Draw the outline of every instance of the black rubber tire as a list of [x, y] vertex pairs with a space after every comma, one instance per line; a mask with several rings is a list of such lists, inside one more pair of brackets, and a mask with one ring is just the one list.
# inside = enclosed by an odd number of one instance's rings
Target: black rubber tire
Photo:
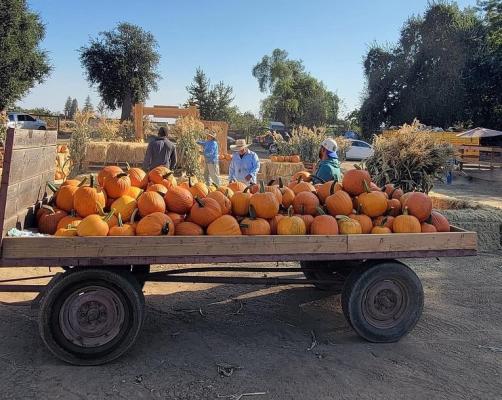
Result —
[[[39, 331], [43, 341], [51, 352], [61, 360], [74, 365], [100, 365], [111, 361], [121, 356], [134, 344], [142, 328], [144, 317], [144, 297], [140, 287], [132, 274], [110, 270], [85, 268], [72, 270], [59, 275], [49, 284], [41, 303], [39, 318]], [[76, 307], [66, 305], [66, 302], [81, 295], [79, 291], [90, 287], [110, 293], [122, 311], [120, 324], [112, 325], [114, 332], [105, 344], [92, 346], [79, 345], [69, 339], [65, 331], [75, 330], [75, 325], [60, 323], [65, 319], [63, 310], [70, 310], [70, 318], [82, 319], [81, 308], [77, 311]], [[108, 313], [104, 318], [107, 324]], [[86, 337], [80, 339], [82, 344]], [[90, 335], [88, 340], [94, 340]], [[92, 320], [97, 320], [95, 315]], [[97, 302], [98, 306], [103, 305]], [[82, 307], [87, 304], [83, 303]]]
[[143, 288], [146, 282], [148, 275], [150, 272], [150, 265], [146, 264], [148, 265], [133, 265], [132, 268], [132, 273], [133, 275], [136, 279], [141, 288]]
[[307, 279], [318, 280], [332, 280], [333, 284], [325, 283], [312, 283], [316, 288], [323, 291], [331, 291], [341, 293], [342, 288], [347, 277], [356, 264], [349, 261], [301, 261], [300, 266], [303, 273]]
[[37, 129], [40, 130], [45, 130], [48, 129], [44, 126], [41, 126]]
[[423, 288], [419, 278], [408, 266], [397, 261], [381, 261], [383, 262], [365, 264], [353, 271], [349, 276], [343, 289], [341, 301], [343, 312], [347, 320], [358, 335], [371, 342], [380, 343], [396, 342], [412, 330], [419, 320], [423, 311], [424, 297]]

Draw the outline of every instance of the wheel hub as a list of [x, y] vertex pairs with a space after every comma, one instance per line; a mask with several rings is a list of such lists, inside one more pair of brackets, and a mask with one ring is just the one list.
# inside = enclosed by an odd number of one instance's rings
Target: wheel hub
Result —
[[390, 328], [398, 324], [403, 315], [409, 301], [405, 290], [402, 283], [397, 280], [383, 280], [376, 282], [369, 286], [364, 297], [364, 303], [362, 309], [364, 316], [369, 323], [378, 328]]
[[72, 343], [81, 347], [96, 347], [101, 346], [111, 341], [117, 336], [124, 321], [124, 307], [117, 294], [111, 289], [98, 286], [90, 286], [78, 290], [67, 297], [60, 310], [59, 317], [59, 321], [62, 333]]

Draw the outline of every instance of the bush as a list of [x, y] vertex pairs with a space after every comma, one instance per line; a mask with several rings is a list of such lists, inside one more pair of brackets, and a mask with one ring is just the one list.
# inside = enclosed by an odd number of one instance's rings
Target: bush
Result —
[[432, 189], [434, 178], [441, 179], [450, 161], [454, 156], [453, 147], [447, 143], [441, 143], [433, 133], [427, 133], [419, 130], [419, 123], [416, 119], [412, 125], [404, 125], [397, 131], [388, 135], [375, 136], [373, 144], [374, 154], [366, 162], [366, 166], [376, 183], [381, 186], [388, 183], [393, 183], [401, 187], [405, 192], [414, 190], [428, 192]]
[[101, 117], [97, 122], [95, 129], [97, 138], [104, 141], [116, 141], [118, 138], [120, 125], [118, 120], [112, 120], [105, 117]]
[[189, 176], [195, 176], [198, 178], [202, 178], [202, 170], [199, 152], [200, 152], [200, 147], [196, 142], [204, 137], [203, 133], [204, 129], [203, 123], [199, 120], [192, 117], [182, 117], [177, 120], [176, 123], [171, 132], [176, 138], [177, 168], [182, 170]]

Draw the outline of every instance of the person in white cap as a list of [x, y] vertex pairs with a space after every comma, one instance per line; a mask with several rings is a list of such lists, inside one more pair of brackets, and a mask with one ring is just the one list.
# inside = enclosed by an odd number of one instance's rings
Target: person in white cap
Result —
[[313, 184], [326, 182], [334, 180], [337, 181], [341, 181], [341, 175], [340, 164], [337, 153], [338, 146], [335, 140], [331, 138], [327, 138], [322, 142], [319, 154], [320, 161], [317, 165], [317, 168], [312, 177]]
[[247, 144], [245, 139], [237, 139], [235, 144], [230, 146], [230, 149], [234, 152], [231, 161], [229, 168], [229, 182], [238, 181], [245, 183], [247, 185], [257, 183], [257, 177], [260, 167], [260, 162], [257, 154], [249, 149], [249, 144]]
[[202, 146], [204, 150], [203, 150], [205, 162], [205, 166], [204, 177], [205, 181], [208, 186], [214, 183], [219, 186], [220, 185], [219, 170], [219, 161], [218, 157], [219, 153], [219, 149], [216, 134], [212, 131], [208, 129], [205, 129], [204, 132], [208, 140], [200, 140], [196, 143]]

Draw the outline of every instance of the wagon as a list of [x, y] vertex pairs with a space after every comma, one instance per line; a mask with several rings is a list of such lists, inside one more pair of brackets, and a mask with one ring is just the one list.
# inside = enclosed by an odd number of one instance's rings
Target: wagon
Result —
[[[56, 150], [56, 133], [49, 131], [10, 130], [7, 135], [0, 193], [0, 225], [2, 229], [0, 267], [61, 266], [65, 272], [55, 274], [47, 285], [32, 285], [0, 281], [0, 291], [39, 292], [36, 300], [39, 310], [39, 332], [46, 346], [59, 359], [78, 365], [96, 365], [111, 361], [124, 353], [133, 345], [141, 331], [145, 310], [142, 288], [145, 282], [195, 282], [225, 284], [289, 285], [311, 285], [340, 294], [344, 316], [355, 332], [368, 341], [380, 343], [397, 341], [413, 328], [421, 316], [424, 298], [423, 288], [417, 275], [399, 259], [414, 258], [473, 256], [477, 251], [477, 234], [454, 227], [446, 233], [373, 235], [216, 237], [212, 236], [190, 237], [9, 237], [5, 234], [10, 228], [29, 229], [33, 226], [35, 209], [49, 199], [45, 184], [54, 178], [54, 157]], [[269, 261], [299, 261], [298, 268], [259, 267], [252, 264]], [[264, 273], [302, 271], [304, 278], [267, 277]], [[161, 264], [167, 266], [162, 271], [150, 272], [150, 265]], [[238, 275], [243, 271], [260, 273], [255, 277]], [[183, 268], [168, 268], [173, 264], [182, 264]], [[208, 263], [219, 263], [211, 266], [196, 266]]]

